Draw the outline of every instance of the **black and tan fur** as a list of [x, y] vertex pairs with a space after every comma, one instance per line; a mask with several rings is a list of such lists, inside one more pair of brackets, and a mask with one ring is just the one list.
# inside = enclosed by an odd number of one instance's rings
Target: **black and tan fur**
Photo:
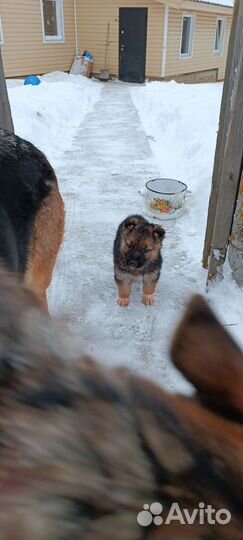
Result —
[[53, 169], [45, 156], [32, 144], [9, 132], [0, 129], [0, 261], [9, 271], [19, 274], [25, 282], [37, 295], [43, 307], [47, 309], [46, 291], [50, 284], [53, 270], [58, 252], [63, 239], [64, 227], [64, 205], [58, 187], [56, 176]]
[[[243, 354], [218, 322], [202, 298], [197, 295], [191, 302], [173, 340], [171, 352], [173, 361], [195, 387], [195, 394], [190, 397], [170, 394], [148, 380], [136, 376], [125, 369], [108, 369], [89, 359], [80, 357], [73, 349], [63, 327], [40, 311], [35, 297], [9, 277], [0, 275], [0, 539], [8, 540], [242, 540], [243, 520]], [[231, 512], [231, 522], [226, 526], [207, 524], [182, 525], [177, 522], [167, 525], [140, 527], [137, 522], [137, 515], [145, 505], [156, 501], [163, 505], [165, 516], [172, 502], [176, 502], [191, 513], [201, 501], [215, 509], [226, 509]]]
[[162, 262], [161, 249], [165, 231], [158, 225], [150, 223], [140, 215], [134, 215], [128, 217], [119, 225], [114, 243], [113, 255], [114, 259], [114, 274], [118, 289], [119, 294], [118, 303], [122, 306], [128, 306], [130, 301], [131, 286], [134, 281], [142, 280], [143, 284], [143, 298], [142, 300], [145, 305], [150, 305], [154, 303], [154, 296], [156, 285], [160, 276]]

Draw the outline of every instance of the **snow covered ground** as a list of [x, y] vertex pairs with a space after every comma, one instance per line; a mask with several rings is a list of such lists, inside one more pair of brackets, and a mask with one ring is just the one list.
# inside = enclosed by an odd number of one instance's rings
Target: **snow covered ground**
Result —
[[[151, 82], [144, 87], [132, 89], [132, 95], [156, 160], [162, 177], [176, 178], [186, 183], [191, 193], [188, 199], [186, 211], [184, 215], [174, 223], [168, 223], [183, 247], [187, 255], [186, 264], [178, 263], [178, 274], [189, 273], [200, 293], [205, 294], [206, 273], [201, 267], [201, 263], [207, 216], [208, 203], [211, 187], [211, 181], [223, 83], [190, 85], [180, 84], [172, 81], [168, 83]], [[212, 286], [206, 297], [221, 318], [222, 322], [227, 325], [241, 345], [243, 344], [243, 292], [236, 285], [231, 276], [230, 268], [225, 264], [225, 280]]]
[[70, 75], [60, 72], [55, 72], [39, 77], [42, 81], [40, 86], [24, 85], [22, 80], [8, 80], [7, 83], [15, 129], [16, 134], [32, 142], [44, 152], [50, 160], [53, 165], [62, 156], [63, 152], [72, 146], [74, 134], [87, 113], [92, 109], [100, 94], [101, 86], [84, 77], [78, 77], [74, 75]]
[[[201, 268], [201, 261], [222, 88], [222, 84], [185, 85], [174, 83], [149, 83], [143, 87], [115, 82], [104, 84], [81, 77], [55, 73], [42, 78], [42, 82], [38, 87], [24, 86], [22, 81], [8, 81], [8, 87], [16, 133], [30, 140], [46, 153], [57, 173], [67, 212], [66, 237], [58, 262], [49, 297], [52, 313], [65, 314], [71, 327], [77, 332], [85, 350], [111, 365], [124, 364], [170, 388], [187, 390], [187, 386], [171, 365], [168, 353], [169, 345], [176, 323], [191, 292], [205, 293], [206, 272]], [[131, 304], [127, 310], [116, 305], [116, 289], [113, 278], [112, 257], [112, 246], [118, 223], [131, 213], [145, 213], [144, 200], [139, 192], [147, 180], [158, 175], [180, 179], [186, 183], [191, 192], [187, 200], [185, 215], [177, 220], [164, 222], [166, 237], [163, 250], [164, 264], [154, 308], [141, 305], [141, 286], [134, 286]], [[224, 281], [213, 286], [207, 295], [208, 300], [238, 341], [243, 345], [243, 294], [231, 279], [230, 270], [226, 268]]]

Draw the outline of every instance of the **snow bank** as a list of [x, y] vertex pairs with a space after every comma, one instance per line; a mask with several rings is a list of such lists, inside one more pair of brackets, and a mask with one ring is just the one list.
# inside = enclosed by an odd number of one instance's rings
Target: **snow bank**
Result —
[[130, 90], [146, 132], [150, 138], [150, 143], [162, 177], [174, 178], [186, 183], [192, 193], [187, 204], [188, 211], [186, 217], [178, 221], [178, 226], [182, 224], [184, 231], [182, 239], [186, 240], [186, 248], [191, 247], [193, 258], [202, 255], [202, 244], [205, 231], [208, 201], [211, 185], [211, 181], [222, 89], [222, 83], [193, 85], [179, 84], [173, 81], [168, 83], [152, 82], [143, 87]]
[[101, 85], [82, 76], [76, 75], [70, 75], [60, 72], [56, 72], [40, 77], [42, 83], [38, 86], [24, 85], [24, 81], [7, 81], [8, 91], [15, 129], [16, 134], [30, 141], [43, 151], [52, 162], [65, 150], [71, 147], [74, 134], [87, 113], [92, 109], [94, 104], [99, 97], [101, 89]]

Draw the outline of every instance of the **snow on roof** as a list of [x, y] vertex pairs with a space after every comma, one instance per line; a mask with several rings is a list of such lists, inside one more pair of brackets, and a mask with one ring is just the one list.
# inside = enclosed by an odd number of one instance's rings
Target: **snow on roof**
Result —
[[196, 1], [205, 3], [219, 5], [227, 7], [234, 7], [234, 0], [196, 0]]

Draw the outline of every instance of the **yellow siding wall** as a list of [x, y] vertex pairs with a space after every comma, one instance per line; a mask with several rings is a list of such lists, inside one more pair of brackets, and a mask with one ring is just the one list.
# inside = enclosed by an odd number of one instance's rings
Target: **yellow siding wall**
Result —
[[[2, 51], [6, 77], [21, 76], [33, 73], [42, 73], [55, 70], [69, 70], [75, 51], [74, 0], [63, 0], [64, 10], [65, 43], [44, 43], [42, 31], [40, 0], [0, 0], [0, 15], [2, 19], [4, 41]], [[112, 74], [118, 75], [119, 67], [119, 7], [148, 7], [148, 22], [146, 68], [146, 77], [161, 78], [164, 13], [164, 5], [152, 0], [76, 0], [77, 4], [78, 37], [80, 52], [85, 49], [93, 53], [95, 60], [93, 72], [98, 72], [104, 67], [105, 47], [107, 26], [110, 22], [110, 40], [107, 58], [107, 66]], [[213, 48], [217, 15], [197, 12], [194, 39], [193, 57], [189, 59], [179, 59], [181, 33], [182, 11], [169, 8], [169, 14], [168, 45], [167, 50], [166, 77], [188, 73], [218, 68], [219, 79], [223, 79], [224, 75], [228, 42], [232, 17], [227, 15], [227, 24], [224, 45], [224, 55], [213, 55]]]
[[26, 75], [32, 73], [36, 74], [56, 70], [69, 70], [75, 51], [74, 16], [73, 0], [64, 0], [64, 21], [65, 43], [43, 43], [43, 38], [41, 16], [40, 0], [0, 0], [0, 14], [2, 21], [4, 40], [2, 47], [2, 52], [5, 71], [5, 75], [9, 77]]
[[94, 72], [98, 72], [104, 67], [105, 47], [107, 27], [107, 23], [110, 22], [110, 44], [108, 49], [107, 62], [107, 66], [112, 74], [118, 75], [119, 67], [119, 7], [148, 7], [147, 51], [146, 56], [146, 76], [157, 77], [161, 75], [162, 53], [163, 31], [164, 6], [151, 0], [79, 0], [78, 5], [78, 26], [80, 50], [88, 49], [95, 57]]
[[[232, 20], [232, 16], [227, 16], [223, 54], [219, 55], [213, 54], [214, 41], [217, 15], [199, 12], [195, 13], [195, 26], [193, 52], [192, 58], [187, 58], [179, 59], [182, 22], [183, 12], [173, 9], [169, 9], [169, 16], [168, 41], [166, 71], [166, 76], [170, 76], [187, 73], [218, 68], [218, 79], [224, 78], [227, 53], [230, 30]], [[190, 11], [186, 13], [194, 13]]]

